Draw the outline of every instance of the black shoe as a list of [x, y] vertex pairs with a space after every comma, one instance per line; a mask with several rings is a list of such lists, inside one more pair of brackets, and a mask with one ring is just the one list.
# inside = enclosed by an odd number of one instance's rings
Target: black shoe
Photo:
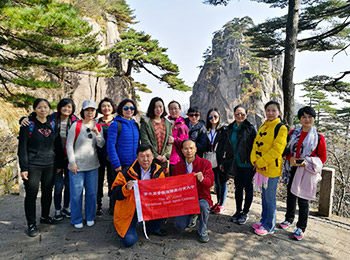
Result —
[[103, 215], [104, 212], [102, 208], [98, 207], [100, 208], [97, 208], [96, 213], [96, 215], [100, 216]]
[[201, 243], [205, 243], [209, 242], [209, 236], [207, 232], [203, 232], [205, 233], [199, 235], [199, 240]]
[[54, 217], [55, 220], [59, 221], [63, 220], [63, 214], [62, 216], [61, 212], [57, 213], [56, 213]]
[[239, 225], [243, 225], [244, 224], [249, 220], [249, 216], [248, 213], [242, 213], [240, 217], [239, 217], [237, 221]]
[[61, 211], [61, 214], [66, 217], [69, 218], [71, 218], [71, 212], [70, 212], [68, 208], [68, 210], [65, 208], [64, 207]]
[[231, 221], [235, 223], [237, 223], [238, 220], [241, 216], [243, 212], [238, 212], [238, 211], [231, 217]]
[[166, 236], [168, 234], [166, 230], [162, 229], [161, 229], [157, 232], [149, 231], [149, 233], [157, 236]]
[[49, 216], [45, 218], [40, 217], [42, 218], [40, 218], [40, 223], [45, 224], [47, 224], [54, 225], [58, 223], [58, 221], [53, 218]]
[[36, 224], [30, 224], [28, 227], [28, 236], [33, 237], [37, 236], [38, 232], [38, 230]]

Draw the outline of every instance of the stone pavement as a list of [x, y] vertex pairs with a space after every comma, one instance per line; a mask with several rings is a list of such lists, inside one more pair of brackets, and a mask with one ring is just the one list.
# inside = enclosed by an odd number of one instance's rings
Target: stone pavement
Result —
[[[169, 233], [167, 237], [157, 237], [150, 235], [150, 241], [146, 240], [139, 225], [139, 240], [133, 248], [124, 248], [117, 236], [112, 223], [112, 217], [106, 213], [102, 216], [97, 218], [95, 226], [91, 227], [84, 226], [81, 230], [75, 229], [70, 223], [69, 219], [65, 219], [55, 226], [39, 225], [40, 233], [37, 237], [31, 238], [26, 235], [26, 223], [24, 214], [23, 197], [15, 195], [0, 196], [0, 259], [66, 259], [191, 259], [212, 260], [217, 259], [221, 260], [230, 259], [350, 259], [350, 220], [333, 216], [329, 218], [321, 218], [312, 213], [309, 219], [309, 224], [304, 241], [296, 241], [291, 238], [291, 230], [287, 231], [276, 228], [275, 234], [264, 237], [259, 237], [253, 233], [251, 226], [258, 218], [261, 209], [260, 198], [254, 197], [250, 218], [246, 225], [240, 226], [229, 221], [230, 217], [233, 213], [234, 203], [232, 196], [228, 196], [227, 203], [228, 210], [224, 214], [218, 215], [210, 215], [208, 228], [210, 237], [209, 243], [203, 245], [197, 241], [197, 234], [195, 229], [189, 229], [182, 233], [175, 231], [172, 226], [172, 218], [167, 221], [166, 228]], [[285, 204], [279, 201], [277, 221], [282, 221], [285, 209]], [[40, 197], [37, 201], [37, 219], [40, 215]], [[103, 205], [108, 206], [106, 197]]]

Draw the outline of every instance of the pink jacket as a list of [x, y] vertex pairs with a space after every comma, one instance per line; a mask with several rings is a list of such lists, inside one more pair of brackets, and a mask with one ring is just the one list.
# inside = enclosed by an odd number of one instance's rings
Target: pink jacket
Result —
[[321, 175], [322, 169], [323, 164], [319, 157], [305, 157], [305, 167], [298, 167], [295, 174], [291, 188], [291, 192], [298, 197], [308, 200], [315, 200], [316, 196], [318, 182], [322, 179]]
[[170, 164], [174, 165], [181, 160], [181, 145], [182, 141], [189, 138], [189, 130], [185, 123], [185, 121], [180, 115], [175, 121], [173, 125], [172, 126], [172, 132], [174, 140], [174, 144], [173, 144], [171, 153], [170, 158]]

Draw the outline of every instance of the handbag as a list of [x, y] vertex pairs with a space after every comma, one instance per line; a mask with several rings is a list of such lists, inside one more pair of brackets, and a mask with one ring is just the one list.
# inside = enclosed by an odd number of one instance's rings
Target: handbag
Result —
[[211, 162], [212, 166], [212, 168], [216, 168], [218, 166], [217, 161], [216, 152], [212, 151], [208, 151], [210, 152], [206, 152], [203, 154], [203, 158], [204, 158]]

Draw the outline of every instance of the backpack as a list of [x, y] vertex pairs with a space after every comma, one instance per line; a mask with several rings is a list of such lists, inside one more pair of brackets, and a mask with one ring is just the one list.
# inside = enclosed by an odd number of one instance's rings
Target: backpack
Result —
[[[29, 127], [28, 139], [30, 139], [34, 130], [34, 121], [29, 121], [29, 123], [28, 127]], [[54, 130], [55, 132], [55, 120], [53, 120], [50, 122], [50, 126], [53, 132]]]
[[[75, 136], [73, 144], [73, 148], [79, 135], [81, 130], [82, 124], [82, 120], [78, 120], [77, 123], [75, 130]], [[100, 132], [101, 130], [101, 126], [95, 122], [95, 125], [98, 131]]]

